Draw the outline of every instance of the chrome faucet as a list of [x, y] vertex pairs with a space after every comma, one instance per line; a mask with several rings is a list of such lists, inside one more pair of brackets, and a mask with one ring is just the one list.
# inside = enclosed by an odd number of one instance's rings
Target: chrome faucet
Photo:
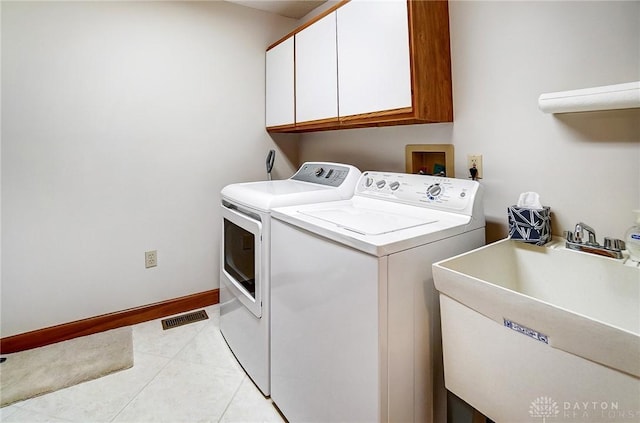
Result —
[[595, 230], [587, 224], [581, 222], [576, 224], [574, 232], [574, 240], [579, 243], [583, 243], [584, 235], [585, 230], [588, 235], [588, 241], [584, 244], [591, 246], [597, 246], [598, 244], [596, 238]]
[[[606, 237], [604, 239], [604, 245], [602, 246], [597, 242], [596, 237], [595, 230], [587, 224], [581, 222], [576, 224], [573, 232], [565, 231], [566, 244], [566, 248], [604, 256], [619, 259], [623, 258], [622, 251], [626, 248], [623, 240]], [[584, 242], [584, 232], [586, 232], [588, 236], [588, 240]]]

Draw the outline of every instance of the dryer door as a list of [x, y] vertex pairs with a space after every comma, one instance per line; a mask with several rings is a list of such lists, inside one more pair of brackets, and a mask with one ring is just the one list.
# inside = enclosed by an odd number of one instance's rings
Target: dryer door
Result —
[[257, 317], [260, 318], [262, 314], [262, 305], [261, 290], [262, 277], [261, 273], [262, 265], [262, 230], [263, 226], [259, 216], [255, 214], [232, 205], [222, 204], [222, 215], [221, 280], [233, 295]]

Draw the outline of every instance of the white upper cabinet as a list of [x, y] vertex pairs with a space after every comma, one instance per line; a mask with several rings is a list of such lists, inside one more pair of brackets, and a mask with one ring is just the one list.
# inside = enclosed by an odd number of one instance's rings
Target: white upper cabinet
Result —
[[403, 0], [389, 0], [375, 2], [353, 0], [337, 10], [337, 16], [339, 111], [341, 117], [380, 111], [411, 107], [411, 69], [409, 49], [409, 29], [407, 7], [407, 2]]
[[335, 11], [316, 22], [312, 25], [305, 28], [295, 35], [295, 95], [296, 123], [300, 123], [338, 117], [338, 110], [337, 53], [336, 48], [336, 13]]
[[398, 0], [343, 0], [288, 35], [285, 41], [267, 51], [267, 129], [271, 132], [302, 132], [379, 126], [453, 122], [453, 112], [448, 7], [448, 1]]
[[294, 38], [292, 37], [269, 49], [266, 53], [266, 127], [272, 127], [295, 124], [294, 69]]

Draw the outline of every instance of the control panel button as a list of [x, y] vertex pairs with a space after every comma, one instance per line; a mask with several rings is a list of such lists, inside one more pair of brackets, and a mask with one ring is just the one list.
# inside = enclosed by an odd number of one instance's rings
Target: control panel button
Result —
[[399, 188], [400, 184], [398, 181], [394, 181], [389, 184], [390, 189], [393, 191], [397, 190]]
[[376, 182], [376, 185], [378, 189], [382, 189], [386, 184], [386, 181], [384, 180], [380, 180]]
[[330, 178], [334, 171], [333, 169], [329, 169], [325, 177], [326, 178]]

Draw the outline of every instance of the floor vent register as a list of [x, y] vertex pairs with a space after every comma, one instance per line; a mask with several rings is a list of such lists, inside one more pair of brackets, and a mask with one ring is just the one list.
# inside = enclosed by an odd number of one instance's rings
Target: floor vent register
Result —
[[208, 319], [208, 316], [205, 310], [197, 311], [170, 318], [162, 320], [163, 331], [165, 330], [177, 327], [199, 321]]

